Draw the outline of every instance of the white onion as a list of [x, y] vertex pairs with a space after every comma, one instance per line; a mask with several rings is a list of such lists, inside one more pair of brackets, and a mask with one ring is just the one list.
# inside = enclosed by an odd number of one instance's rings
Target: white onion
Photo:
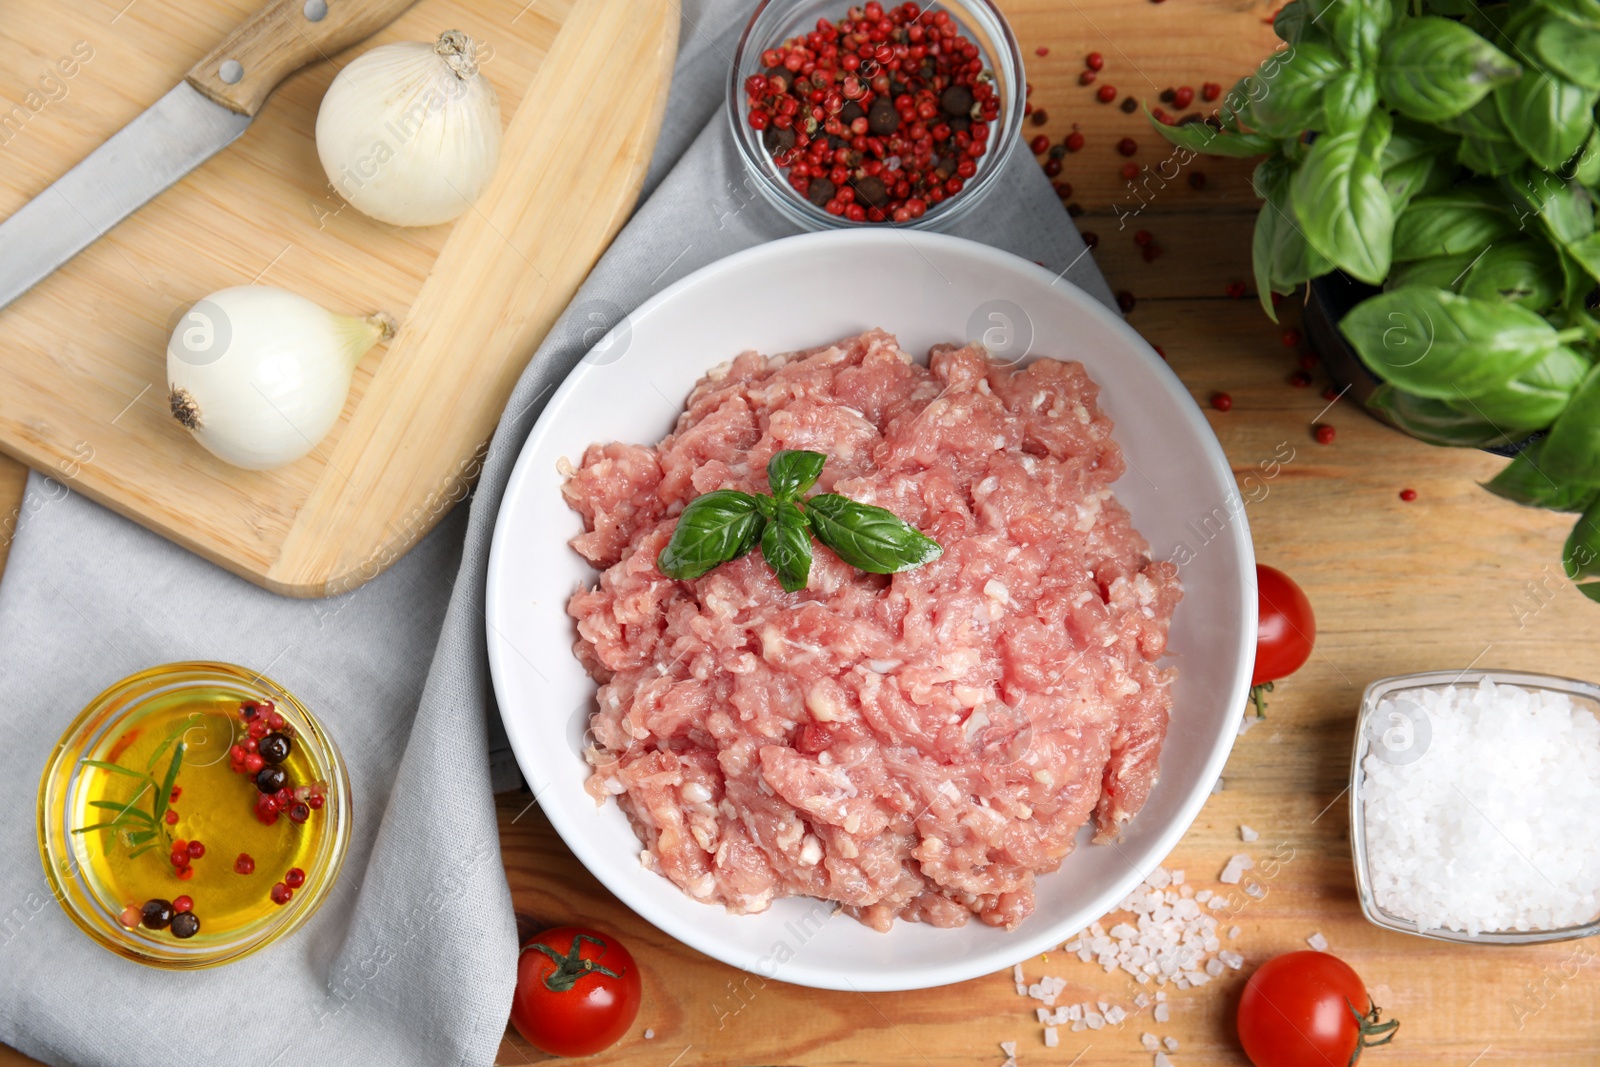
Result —
[[173, 418], [192, 432], [201, 445], [230, 464], [255, 471], [280, 467], [307, 454], [332, 429], [344, 407], [354, 367], [375, 343], [394, 334], [394, 320], [382, 312], [365, 319], [336, 315], [295, 294], [266, 286], [244, 286], [219, 291], [197, 303], [181, 318], [166, 348], [169, 397]]
[[316, 127], [317, 152], [333, 189], [365, 215], [399, 226], [427, 226], [447, 222], [462, 214], [487, 186], [498, 163], [502, 120], [496, 91], [479, 70], [477, 46], [466, 34], [450, 29], [435, 43], [405, 42], [376, 47], [346, 66], [332, 82], [320, 106]]

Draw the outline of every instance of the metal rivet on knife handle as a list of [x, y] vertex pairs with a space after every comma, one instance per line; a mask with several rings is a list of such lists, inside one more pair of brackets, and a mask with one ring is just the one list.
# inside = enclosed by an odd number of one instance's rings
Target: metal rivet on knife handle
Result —
[[313, 22], [318, 22], [325, 18], [328, 12], [328, 7], [325, 0], [306, 0], [303, 11], [305, 18]]
[[241, 81], [244, 75], [244, 67], [236, 60], [230, 59], [221, 63], [218, 69], [218, 75], [223, 82], [230, 85], [234, 85]]

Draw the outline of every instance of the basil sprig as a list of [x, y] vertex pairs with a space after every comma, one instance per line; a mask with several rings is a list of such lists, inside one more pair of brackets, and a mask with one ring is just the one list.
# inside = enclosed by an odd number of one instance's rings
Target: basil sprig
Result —
[[813, 536], [851, 566], [873, 573], [890, 574], [922, 566], [943, 554], [939, 544], [885, 509], [860, 503], [836, 494], [819, 494], [803, 501], [801, 496], [815, 485], [827, 460], [823, 454], [804, 450], [783, 450], [773, 455], [766, 468], [771, 495], [719, 490], [697, 497], [685, 509], [668, 544], [658, 555], [657, 568], [668, 578], [687, 580], [699, 578], [721, 563], [742, 557], [757, 547], [785, 590], [793, 593], [807, 586], [813, 557], [811, 541]]

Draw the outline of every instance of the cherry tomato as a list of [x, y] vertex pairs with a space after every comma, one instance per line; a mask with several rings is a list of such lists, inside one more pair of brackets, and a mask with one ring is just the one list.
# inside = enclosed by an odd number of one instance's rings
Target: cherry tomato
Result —
[[582, 927], [559, 927], [539, 932], [522, 947], [510, 1020], [523, 1037], [543, 1051], [565, 1057], [593, 1055], [615, 1044], [628, 1030], [638, 1014], [643, 992], [638, 967], [625, 946], [608, 935]]
[[1379, 1022], [1379, 1010], [1373, 1006], [1361, 978], [1344, 962], [1324, 952], [1300, 951], [1274, 957], [1255, 971], [1242, 992], [1237, 1018], [1238, 1033], [1245, 1052], [1255, 1067], [1344, 1067], [1355, 1064], [1362, 1049], [1391, 1042], [1400, 1023], [1394, 1020]]
[[1251, 698], [1259, 717], [1264, 715], [1265, 702], [1262, 694], [1271, 690], [1273, 682], [1294, 673], [1307, 661], [1313, 648], [1316, 632], [1315, 620], [1310, 603], [1303, 590], [1283, 572], [1271, 567], [1257, 564], [1258, 601], [1258, 624], [1257, 649], [1252, 680]]

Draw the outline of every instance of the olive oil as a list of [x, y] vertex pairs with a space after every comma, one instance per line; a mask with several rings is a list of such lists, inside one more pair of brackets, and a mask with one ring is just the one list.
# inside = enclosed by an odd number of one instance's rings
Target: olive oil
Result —
[[[326, 820], [324, 811], [314, 810], [303, 824], [282, 816], [268, 826], [256, 816], [259, 792], [252, 774], [235, 771], [229, 749], [248, 740], [238, 692], [201, 686], [152, 697], [147, 712], [101, 747], [95, 759], [134, 771], [133, 775], [85, 765], [77, 795], [75, 827], [111, 822], [125, 808], [153, 817], [123, 816], [120, 826], [77, 834], [79, 859], [94, 893], [113, 914], [149, 901], [189, 897], [201, 927], [191, 943], [233, 936], [298, 902], [273, 903], [272, 888], [296, 868], [311, 876]], [[290, 787], [326, 788], [296, 737], [291, 737], [291, 751], [280, 765], [287, 773]], [[183, 750], [166, 815], [154, 821], [157, 796], [180, 743]], [[189, 858], [187, 878], [173, 862], [174, 842], [201, 843], [203, 854]], [[129, 932], [148, 938], [172, 939], [172, 931], [141, 928]]]

